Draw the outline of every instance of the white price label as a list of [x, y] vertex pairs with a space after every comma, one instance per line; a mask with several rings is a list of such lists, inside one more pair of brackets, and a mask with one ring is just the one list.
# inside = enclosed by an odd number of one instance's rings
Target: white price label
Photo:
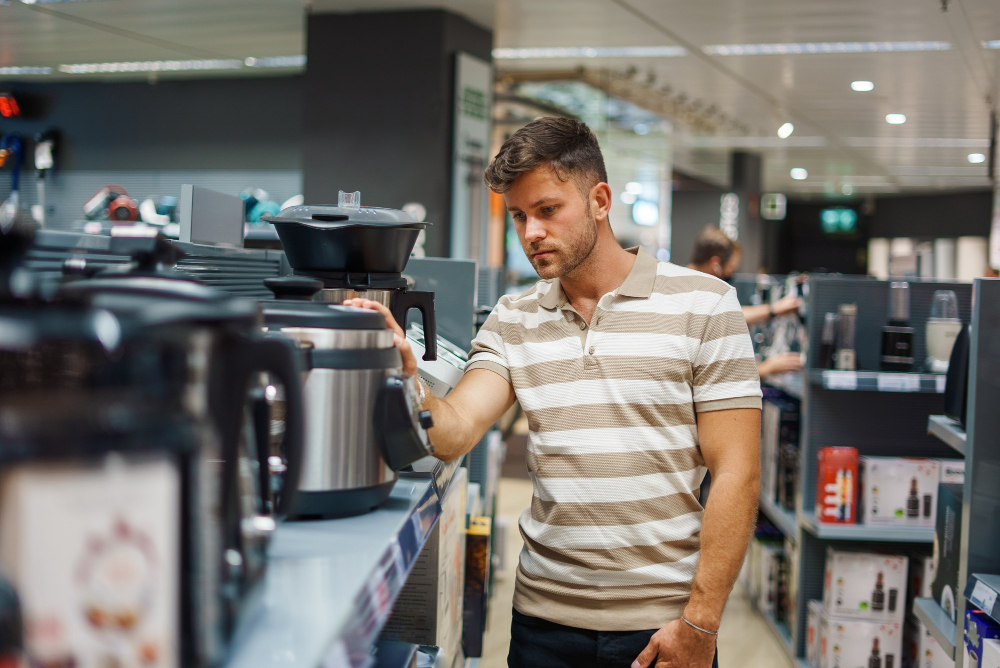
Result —
[[971, 597], [971, 602], [989, 614], [992, 612], [998, 593], [981, 581], [977, 581]]
[[823, 372], [824, 385], [827, 389], [838, 390], [857, 390], [857, 374], [853, 371], [827, 370]]
[[879, 373], [877, 377], [877, 386], [879, 391], [890, 392], [919, 392], [921, 387], [920, 376], [916, 374], [890, 373]]
[[935, 380], [936, 384], [936, 389], [938, 393], [943, 393], [945, 392], [947, 376], [945, 375], [938, 375]]

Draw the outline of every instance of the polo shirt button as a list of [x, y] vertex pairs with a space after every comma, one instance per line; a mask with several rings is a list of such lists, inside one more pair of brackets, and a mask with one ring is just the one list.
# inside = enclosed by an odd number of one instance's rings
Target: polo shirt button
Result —
[[595, 352], [595, 346], [594, 348], [593, 346], [589, 348], [589, 354], [593, 355]]
[[581, 321], [579, 324], [580, 329], [582, 330], [586, 329], [586, 323]]

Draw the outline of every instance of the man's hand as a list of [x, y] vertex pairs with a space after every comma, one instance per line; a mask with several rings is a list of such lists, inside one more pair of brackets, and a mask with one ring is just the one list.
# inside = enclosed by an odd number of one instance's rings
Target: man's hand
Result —
[[711, 668], [716, 650], [716, 637], [702, 632], [687, 625], [682, 620], [678, 619], [667, 624], [652, 636], [649, 643], [632, 664], [632, 668]]
[[785, 353], [768, 358], [758, 364], [758, 371], [760, 376], [763, 377], [774, 374], [800, 371], [803, 367], [802, 355], [799, 353]]
[[772, 305], [772, 310], [775, 316], [780, 316], [792, 313], [798, 310], [802, 303], [802, 299], [795, 295], [789, 295], [780, 299]]
[[394, 332], [394, 342], [401, 354], [403, 366], [403, 374], [408, 377], [415, 376], [418, 371], [417, 360], [401, 326], [397, 322], [389, 309], [380, 302], [358, 298], [345, 300], [344, 305], [377, 311], [385, 317], [388, 327]]

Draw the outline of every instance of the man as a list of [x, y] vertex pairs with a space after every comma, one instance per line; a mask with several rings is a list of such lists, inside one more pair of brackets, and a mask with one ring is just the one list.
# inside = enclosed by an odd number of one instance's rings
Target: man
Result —
[[[615, 240], [608, 219], [612, 196], [597, 139], [585, 124], [569, 119], [541, 118], [512, 135], [486, 170], [486, 183], [503, 197], [525, 252], [542, 279], [521, 297], [503, 297], [475, 339], [465, 377], [445, 399], [426, 397], [436, 425], [429, 431], [437, 456], [448, 461], [468, 451], [517, 398], [525, 411], [530, 429], [528, 464], [534, 485], [533, 505], [519, 519], [524, 546], [518, 567], [508, 665], [514, 668], [713, 667], [722, 610], [743, 560], [755, 519], [759, 479], [759, 429], [761, 394], [750, 339], [733, 290], [718, 279], [657, 260], [641, 250], [624, 251]], [[354, 299], [350, 304], [380, 310], [395, 329], [407, 374], [416, 372], [416, 362], [401, 330], [382, 305]], [[707, 467], [713, 478], [711, 501], [703, 511], [697, 493]]]
[[[708, 226], [697, 236], [688, 267], [717, 277], [729, 283], [739, 267], [742, 253], [740, 244], [726, 236], [719, 228]], [[798, 296], [789, 295], [772, 304], [753, 305], [740, 307], [748, 325], [766, 322], [774, 317], [793, 313], [799, 308], [801, 301]], [[770, 375], [802, 370], [802, 356], [798, 353], [784, 353], [769, 358], [758, 363], [758, 372], [761, 378]]]

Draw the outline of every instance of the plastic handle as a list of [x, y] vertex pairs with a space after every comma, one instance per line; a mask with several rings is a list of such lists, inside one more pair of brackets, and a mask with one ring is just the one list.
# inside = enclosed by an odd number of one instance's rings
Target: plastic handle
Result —
[[421, 312], [424, 335], [425, 352], [422, 358], [426, 361], [433, 361], [437, 359], [437, 337], [434, 293], [421, 291], [403, 291], [395, 296], [393, 300], [393, 314], [396, 320], [405, 331], [406, 327], [406, 317], [410, 309], [417, 309]]

